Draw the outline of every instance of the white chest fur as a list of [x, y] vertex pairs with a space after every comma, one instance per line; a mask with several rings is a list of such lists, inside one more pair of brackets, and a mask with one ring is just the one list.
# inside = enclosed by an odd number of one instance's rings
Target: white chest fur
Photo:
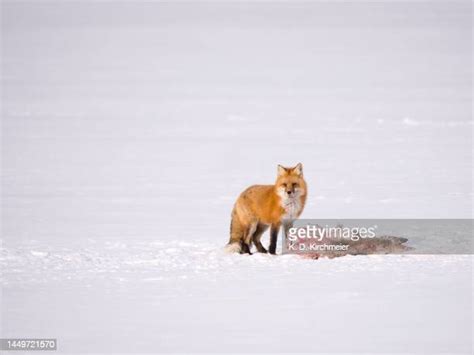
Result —
[[300, 213], [302, 209], [302, 205], [300, 197], [295, 197], [293, 198], [282, 198], [281, 200], [281, 204], [284, 210], [285, 210], [285, 214], [282, 219], [296, 219]]

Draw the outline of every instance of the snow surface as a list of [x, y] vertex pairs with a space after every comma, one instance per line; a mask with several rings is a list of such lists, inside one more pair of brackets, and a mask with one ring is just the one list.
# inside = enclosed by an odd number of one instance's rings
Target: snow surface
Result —
[[202, 241], [190, 242], [118, 242], [88, 243], [88, 247], [52, 247], [33, 242], [19, 249], [2, 250], [1, 266], [3, 270], [4, 334], [11, 336], [22, 334], [58, 337], [61, 352], [244, 352], [378, 352], [382, 351], [415, 353], [456, 352], [469, 353], [471, 341], [471, 271], [472, 256], [361, 256], [332, 259], [309, 260], [294, 256], [253, 255], [247, 256], [224, 254], [220, 244]]
[[221, 251], [228, 238], [231, 206], [239, 193], [250, 184], [273, 182], [277, 165], [302, 162], [310, 190], [304, 218], [472, 218], [472, 131], [471, 52], [472, 8], [471, 1], [227, 2], [52, 2], [2, 1], [2, 160], [1, 337], [58, 337], [59, 352], [154, 352], [473, 353], [472, 255], [426, 256], [351, 256], [330, 260], [306, 260], [296, 256], [228, 255]]

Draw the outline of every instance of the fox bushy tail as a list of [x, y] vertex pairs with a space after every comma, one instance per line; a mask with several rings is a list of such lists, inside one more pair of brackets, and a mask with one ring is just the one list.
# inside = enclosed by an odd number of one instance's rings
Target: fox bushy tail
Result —
[[230, 233], [230, 239], [228, 244], [226, 245], [225, 250], [230, 253], [240, 253], [242, 250], [242, 246], [244, 234], [244, 229], [238, 218], [235, 210], [233, 210], [231, 218]]

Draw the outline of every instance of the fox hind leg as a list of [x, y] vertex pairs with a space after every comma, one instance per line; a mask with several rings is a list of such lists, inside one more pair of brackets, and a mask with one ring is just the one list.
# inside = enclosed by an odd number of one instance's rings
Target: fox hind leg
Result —
[[267, 251], [263, 246], [260, 240], [262, 235], [268, 228], [268, 226], [263, 224], [259, 223], [255, 232], [252, 238], [253, 243], [257, 249], [258, 252], [261, 253], [267, 253]]
[[246, 233], [243, 244], [243, 248], [242, 249], [244, 253], [252, 254], [250, 250], [253, 236], [254, 235], [256, 231], [258, 226], [258, 222], [256, 221], [250, 224], [246, 231]]
[[240, 254], [251, 254], [249, 255], [253, 254], [251, 253], [249, 245], [248, 245], [243, 241], [241, 241], [241, 245]]

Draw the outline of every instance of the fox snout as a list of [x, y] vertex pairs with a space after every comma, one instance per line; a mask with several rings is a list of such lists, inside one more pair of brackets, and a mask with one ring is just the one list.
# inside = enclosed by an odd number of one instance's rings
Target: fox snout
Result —
[[290, 183], [282, 183], [282, 185], [281, 185], [284, 192], [288, 197], [292, 197], [296, 195], [298, 193], [299, 185], [298, 183], [294, 183], [288, 182]]

